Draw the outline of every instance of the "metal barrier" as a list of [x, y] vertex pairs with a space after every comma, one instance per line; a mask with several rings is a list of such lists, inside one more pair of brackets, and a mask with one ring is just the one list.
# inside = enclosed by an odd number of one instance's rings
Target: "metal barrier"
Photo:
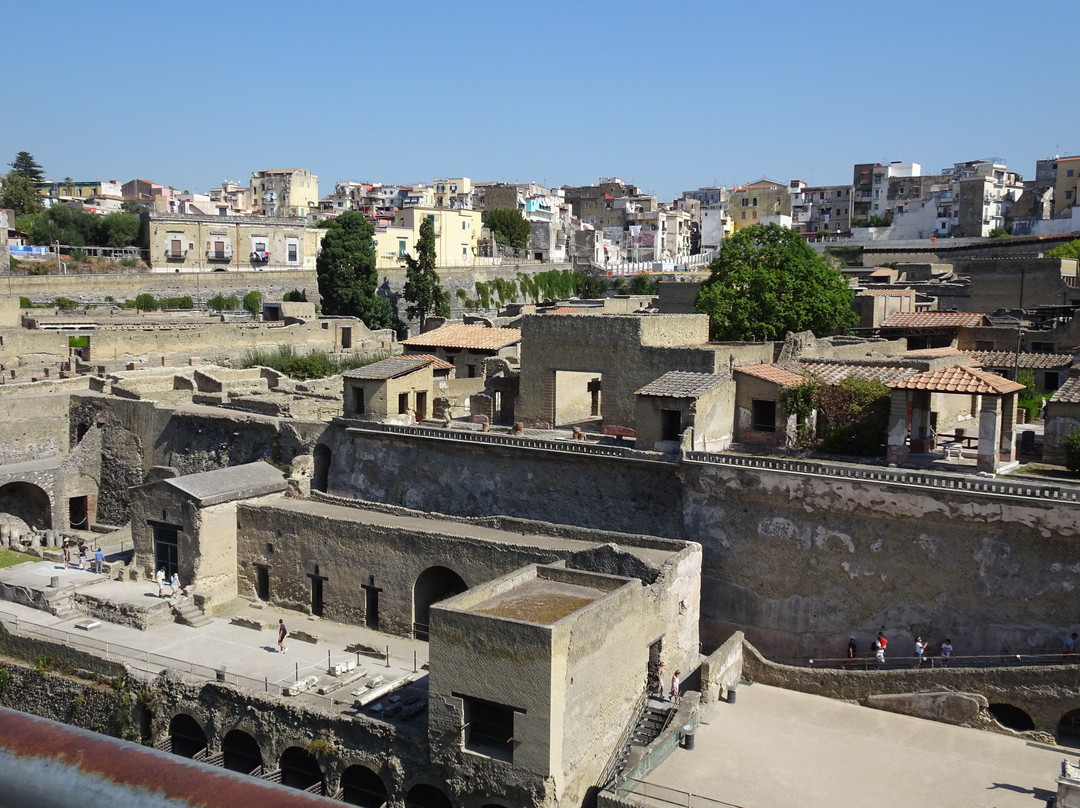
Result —
[[1071, 503], [1080, 503], [1080, 488], [1051, 485], [1021, 481], [1014, 478], [993, 479], [937, 472], [920, 471], [872, 466], [860, 466], [821, 461], [772, 457], [756, 457], [691, 451], [683, 454], [684, 462], [715, 465], [733, 468], [751, 468], [803, 476], [837, 479], [851, 479], [918, 488], [958, 491], [1002, 497], [1031, 498]]
[[627, 777], [620, 780], [615, 792], [619, 796], [626, 796], [631, 795], [638, 799], [643, 798], [658, 805], [671, 806], [680, 806], [684, 808], [741, 808], [740, 806], [673, 788], [650, 783], [632, 778]]
[[[947, 659], [939, 656], [925, 656], [921, 670], [940, 668], [950, 669], [959, 668], [975, 669], [1033, 666], [1043, 666], [1077, 664], [1078, 658], [1074, 655], [1066, 655], [1060, 652], [1037, 654], [1020, 654], [1004, 650], [998, 654], [984, 655], [951, 656]], [[875, 656], [853, 658], [818, 658], [782, 660], [770, 660], [787, 666], [821, 669], [868, 670], [879, 669]], [[890, 655], [887, 647], [885, 662], [880, 666], [881, 670], [900, 670], [914, 668], [917, 660], [913, 653], [895, 654]]]

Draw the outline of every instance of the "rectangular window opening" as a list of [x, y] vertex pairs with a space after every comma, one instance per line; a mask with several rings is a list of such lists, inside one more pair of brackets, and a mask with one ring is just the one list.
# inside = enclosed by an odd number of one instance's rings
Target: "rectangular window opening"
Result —
[[513, 736], [515, 711], [512, 707], [470, 697], [463, 697], [465, 732], [464, 745], [466, 750], [508, 762], [513, 762], [514, 740]]
[[776, 402], [768, 400], [754, 400], [752, 403], [752, 429], [755, 431], [772, 433], [776, 431]]

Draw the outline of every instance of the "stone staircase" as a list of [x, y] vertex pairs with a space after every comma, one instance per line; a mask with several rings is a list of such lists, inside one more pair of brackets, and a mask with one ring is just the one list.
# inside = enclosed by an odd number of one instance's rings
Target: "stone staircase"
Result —
[[74, 588], [55, 590], [46, 590], [44, 598], [49, 612], [61, 620], [66, 620], [84, 616], [82, 612], [75, 607], [74, 600]]
[[211, 623], [211, 619], [202, 612], [193, 602], [189, 597], [182, 596], [176, 601], [171, 603], [172, 610], [176, 616], [178, 622], [182, 623], [195, 628], [200, 628]]
[[636, 722], [626, 738], [614, 761], [610, 762], [601, 784], [603, 788], [615, 782], [620, 774], [640, 761], [645, 749], [666, 729], [676, 709], [675, 705], [649, 697], [645, 703], [639, 714]]

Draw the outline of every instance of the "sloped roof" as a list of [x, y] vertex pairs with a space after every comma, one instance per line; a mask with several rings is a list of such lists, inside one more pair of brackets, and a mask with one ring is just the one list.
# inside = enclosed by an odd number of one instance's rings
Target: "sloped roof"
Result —
[[875, 380], [885, 383], [915, 375], [921, 371], [910, 367], [817, 361], [804, 361], [799, 363], [804, 371], [817, 377], [820, 382], [829, 386], [838, 384], [846, 378], [852, 377], [860, 379]]
[[283, 491], [287, 486], [282, 472], [265, 462], [260, 461], [251, 463], [166, 479], [161, 482], [182, 492], [203, 505], [210, 505]]
[[347, 371], [342, 374], [344, 378], [371, 380], [385, 380], [416, 371], [424, 367], [431, 365], [434, 369], [438, 369], [436, 363], [441, 364], [445, 370], [454, 366], [430, 355], [422, 354], [406, 354], [392, 357], [358, 368]]
[[1024, 389], [1024, 385], [989, 372], [966, 366], [951, 366], [921, 373], [917, 375], [887, 383], [889, 387], [896, 389], [908, 389], [947, 393], [1001, 395], [1015, 392]]
[[1080, 376], [1070, 376], [1066, 381], [1053, 395], [1050, 399], [1051, 402], [1074, 404], [1080, 403]]
[[759, 364], [734, 367], [734, 371], [785, 386], [794, 386], [804, 382], [804, 376], [771, 364]]
[[718, 375], [679, 371], [670, 371], [637, 391], [635, 395], [659, 396], [673, 398], [697, 398], [719, 385], [726, 377]]
[[895, 297], [906, 296], [915, 297], [915, 291], [907, 288], [888, 288], [886, 289], [875, 288], [871, 289], [864, 289], [857, 292], [855, 296], [874, 296]]
[[456, 348], [467, 348], [495, 350], [521, 342], [521, 329], [503, 328], [492, 328], [482, 325], [456, 323], [445, 325], [435, 330], [402, 340], [404, 346], [424, 348], [431, 347]]
[[1014, 367], [1018, 364], [1020, 368], [1031, 369], [1044, 369], [1065, 368], [1073, 365], [1073, 356], [1069, 354], [1037, 353], [1022, 352], [1018, 354], [1011, 351], [969, 351], [973, 359], [984, 365], [996, 367]]
[[988, 325], [989, 322], [985, 314], [981, 313], [930, 311], [932, 312], [903, 312], [894, 314], [881, 324], [881, 328], [930, 328], [953, 327], [970, 327]]
[[965, 355], [966, 352], [960, 350], [954, 347], [947, 346], [945, 347], [917, 349], [906, 351], [900, 355], [905, 358], [914, 360], [919, 359], [937, 358], [948, 356]]
[[894, 274], [895, 270], [884, 267], [879, 267], [873, 269], [868, 275], [868, 277], [878, 277], [889, 278]]

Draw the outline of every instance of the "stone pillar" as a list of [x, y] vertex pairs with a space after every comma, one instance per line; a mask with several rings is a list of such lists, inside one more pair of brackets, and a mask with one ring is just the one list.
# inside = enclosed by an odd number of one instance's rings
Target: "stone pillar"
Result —
[[999, 444], [1001, 431], [1001, 397], [992, 395], [983, 395], [979, 421], [979, 431], [977, 465], [977, 470], [992, 472], [996, 470]]
[[915, 453], [925, 453], [933, 450], [933, 437], [930, 430], [930, 393], [922, 390], [911, 391], [911, 421], [910, 452]]
[[1016, 458], [1016, 417], [1017, 413], [1016, 400], [1016, 394], [1012, 393], [1001, 397], [1001, 406], [1002, 410], [1000, 442], [999, 447], [999, 461], [1004, 464], [1013, 462]]
[[888, 425], [887, 448], [887, 463], [901, 463], [907, 458], [909, 451], [906, 443], [908, 435], [907, 405], [908, 401], [908, 394], [906, 390], [894, 389], [892, 392]]

